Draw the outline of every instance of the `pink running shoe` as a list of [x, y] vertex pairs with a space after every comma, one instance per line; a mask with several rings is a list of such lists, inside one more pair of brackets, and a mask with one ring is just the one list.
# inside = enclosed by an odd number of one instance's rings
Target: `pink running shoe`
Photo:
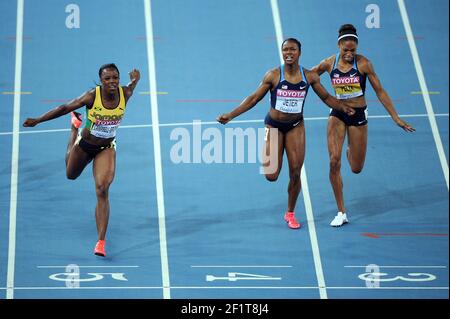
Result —
[[105, 240], [98, 240], [98, 241], [96, 245], [94, 250], [94, 254], [102, 257], [106, 257], [105, 246]]
[[284, 220], [288, 223], [288, 227], [292, 229], [299, 229], [301, 226], [301, 224], [297, 221], [295, 217], [295, 213], [293, 212], [286, 212], [284, 216]]
[[72, 126], [73, 124], [75, 128], [79, 128], [82, 125], [81, 114], [77, 112], [72, 111], [74, 112], [71, 112], [71, 120]]

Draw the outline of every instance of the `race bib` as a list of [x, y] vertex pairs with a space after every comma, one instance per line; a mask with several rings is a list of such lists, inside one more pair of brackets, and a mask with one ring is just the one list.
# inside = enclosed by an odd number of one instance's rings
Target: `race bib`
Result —
[[97, 137], [102, 138], [114, 138], [116, 134], [116, 131], [119, 126], [121, 121], [107, 121], [97, 120], [94, 124], [91, 129], [91, 134]]
[[278, 89], [276, 94], [277, 98], [275, 108], [277, 110], [286, 113], [301, 113], [304, 100], [306, 96], [306, 90], [288, 90]]
[[360, 76], [350, 75], [352, 76], [333, 78], [332, 80], [332, 84], [334, 88], [336, 94], [336, 98], [341, 99], [348, 99], [364, 95], [360, 83]]

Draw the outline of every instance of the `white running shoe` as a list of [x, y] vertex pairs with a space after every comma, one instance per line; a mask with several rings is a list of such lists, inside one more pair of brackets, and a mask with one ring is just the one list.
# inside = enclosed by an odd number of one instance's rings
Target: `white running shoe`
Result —
[[338, 212], [338, 213], [335, 217], [331, 222], [330, 225], [334, 227], [338, 227], [344, 225], [342, 224], [348, 223], [348, 219], [347, 218], [346, 213]]

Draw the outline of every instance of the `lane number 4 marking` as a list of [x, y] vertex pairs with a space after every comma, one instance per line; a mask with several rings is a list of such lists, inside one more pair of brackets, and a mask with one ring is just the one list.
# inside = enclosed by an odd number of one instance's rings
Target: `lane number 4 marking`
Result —
[[280, 280], [283, 278], [279, 277], [275, 277], [263, 275], [253, 274], [234, 272], [228, 272], [228, 276], [226, 277], [219, 277], [212, 275], [206, 275], [206, 281], [210, 281], [209, 282], [217, 280], [224, 280], [228, 281], [233, 282], [240, 280]]

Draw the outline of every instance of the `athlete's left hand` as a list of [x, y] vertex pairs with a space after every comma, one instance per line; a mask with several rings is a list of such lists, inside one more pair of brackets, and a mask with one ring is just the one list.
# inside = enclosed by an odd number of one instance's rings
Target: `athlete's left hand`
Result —
[[139, 81], [140, 77], [140, 71], [136, 69], [133, 69], [133, 70], [129, 72], [130, 80], [133, 81]]
[[403, 119], [398, 118], [395, 122], [397, 125], [407, 132], [414, 132], [415, 130], [412, 126], [402, 120]]

